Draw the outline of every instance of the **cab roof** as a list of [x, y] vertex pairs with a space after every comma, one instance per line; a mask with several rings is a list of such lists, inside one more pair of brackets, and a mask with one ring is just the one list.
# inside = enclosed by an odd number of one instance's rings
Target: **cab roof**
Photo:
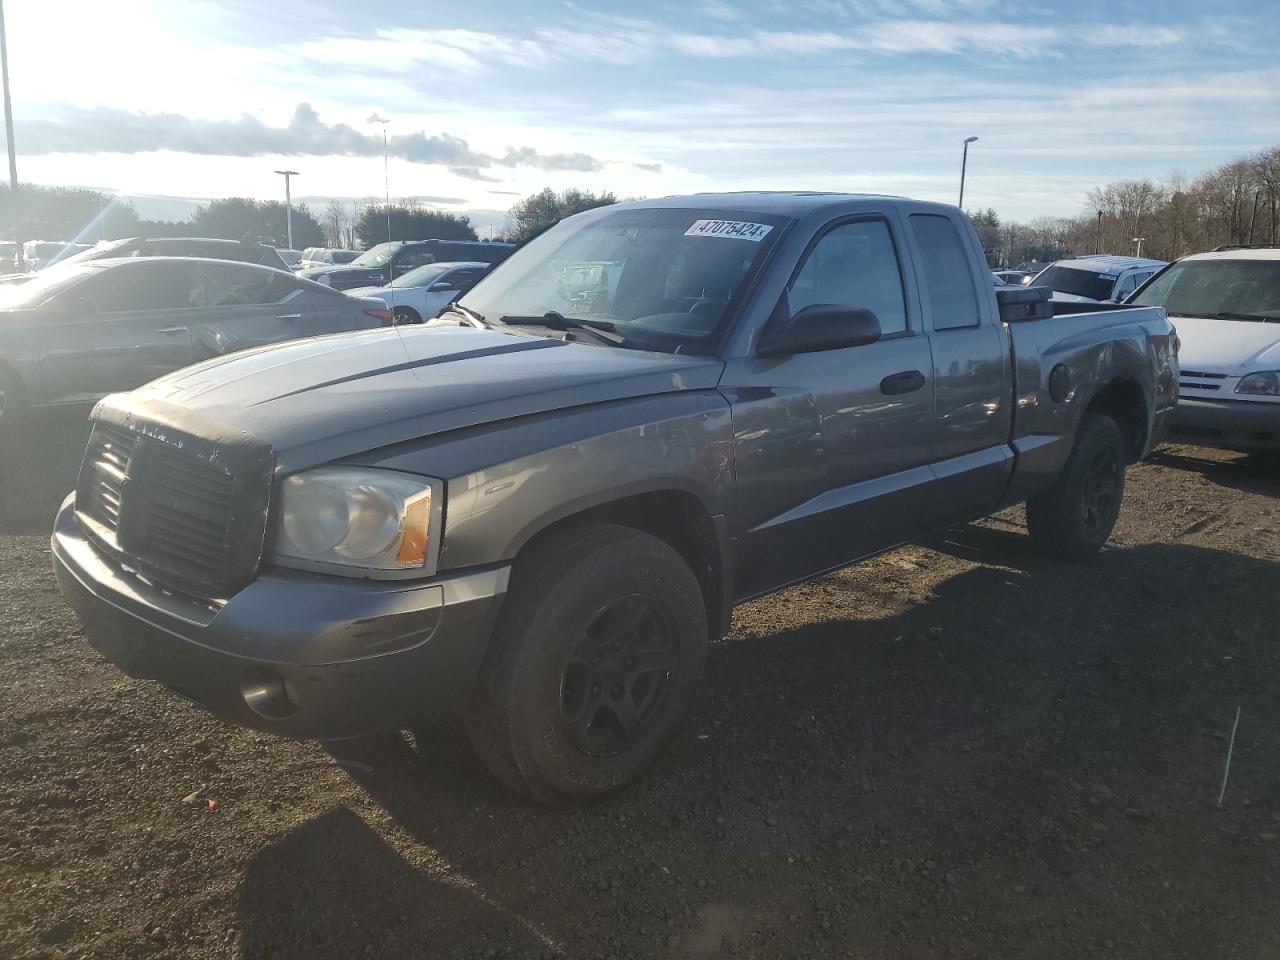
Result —
[[713, 192], [673, 196], [635, 201], [617, 205], [622, 207], [655, 208], [690, 208], [706, 210], [751, 211], [799, 219], [814, 212], [827, 208], [847, 207], [861, 202], [883, 205], [909, 205], [913, 211], [928, 208], [943, 208], [947, 205], [890, 195], [809, 190], [811, 191], [759, 191]]

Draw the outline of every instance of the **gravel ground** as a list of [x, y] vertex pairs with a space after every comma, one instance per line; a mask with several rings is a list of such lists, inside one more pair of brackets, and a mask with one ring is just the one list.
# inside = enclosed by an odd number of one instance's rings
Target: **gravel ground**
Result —
[[[50, 574], [46, 535], [55, 505], [72, 485], [85, 432], [79, 416], [58, 415], [0, 446], [0, 953], [11, 958], [272, 958], [549, 957], [1272, 958], [1280, 955], [1280, 642], [1280, 469], [1231, 454], [1173, 447], [1134, 469], [1114, 544], [1092, 562], [1064, 566], [1030, 553], [1017, 510], [739, 609], [731, 636], [713, 648], [702, 700], [673, 751], [643, 783], [618, 800], [575, 811], [542, 810], [515, 799], [483, 774], [454, 729], [330, 745], [290, 742], [224, 726], [152, 685], [128, 680], [85, 647]], [[1242, 708], [1224, 809], [1215, 807], [1235, 709]]]

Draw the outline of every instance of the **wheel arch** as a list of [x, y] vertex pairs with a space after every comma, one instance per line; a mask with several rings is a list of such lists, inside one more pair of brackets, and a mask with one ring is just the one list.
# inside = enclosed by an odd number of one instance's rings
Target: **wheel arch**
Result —
[[514, 543], [516, 564], [540, 542], [572, 526], [593, 523], [611, 523], [645, 532], [665, 542], [681, 556], [693, 572], [702, 591], [711, 638], [718, 638], [727, 633], [732, 609], [732, 576], [727, 523], [723, 515], [713, 515], [697, 493], [685, 486], [667, 485], [635, 490], [597, 502], [580, 503], [544, 517], [526, 529]]
[[1137, 380], [1127, 377], [1118, 377], [1098, 387], [1085, 407], [1085, 413], [1106, 415], [1117, 423], [1124, 438], [1127, 455], [1130, 463], [1138, 462], [1145, 450], [1150, 428], [1150, 412], [1145, 393]]

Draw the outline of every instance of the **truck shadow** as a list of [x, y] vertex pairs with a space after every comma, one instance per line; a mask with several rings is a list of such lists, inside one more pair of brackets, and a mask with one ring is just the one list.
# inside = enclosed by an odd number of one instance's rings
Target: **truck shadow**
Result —
[[[788, 593], [744, 607], [731, 637], [714, 647], [701, 702], [672, 751], [645, 781], [615, 800], [573, 810], [542, 809], [512, 797], [482, 772], [456, 733], [372, 738], [330, 748], [376, 806], [363, 820], [333, 813], [305, 825], [256, 854], [241, 883], [242, 957], [405, 956], [773, 956], [1099, 955], [1154, 957], [1265, 953], [1275, 934], [1267, 859], [1247, 844], [1280, 813], [1272, 738], [1280, 720], [1271, 637], [1280, 609], [1274, 562], [1184, 544], [1110, 550], [1088, 564], [1062, 565], [1032, 555], [1022, 536], [973, 525], [929, 542], [938, 562], [956, 568], [920, 603], [881, 616], [869, 599], [889, 568], [873, 564]], [[1251, 722], [1236, 746], [1232, 796], [1254, 798], [1250, 806], [1213, 811], [1231, 714], [1238, 704]], [[386, 830], [363, 825], [389, 816]]]
[[1206, 448], [1166, 445], [1157, 449], [1149, 458], [1151, 463], [1200, 474], [1214, 484], [1231, 489], [1280, 498], [1280, 456], [1261, 454], [1238, 454]]

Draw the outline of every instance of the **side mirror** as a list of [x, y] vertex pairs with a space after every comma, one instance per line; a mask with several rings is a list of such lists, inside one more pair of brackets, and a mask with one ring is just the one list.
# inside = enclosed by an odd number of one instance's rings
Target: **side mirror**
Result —
[[865, 345], [878, 341], [881, 336], [880, 323], [874, 313], [867, 309], [831, 304], [813, 304], [802, 309], [774, 331], [766, 330], [756, 350], [758, 356], [777, 356]]
[[429, 292], [442, 292], [456, 289], [454, 285], [448, 281], [437, 281], [428, 287]]

